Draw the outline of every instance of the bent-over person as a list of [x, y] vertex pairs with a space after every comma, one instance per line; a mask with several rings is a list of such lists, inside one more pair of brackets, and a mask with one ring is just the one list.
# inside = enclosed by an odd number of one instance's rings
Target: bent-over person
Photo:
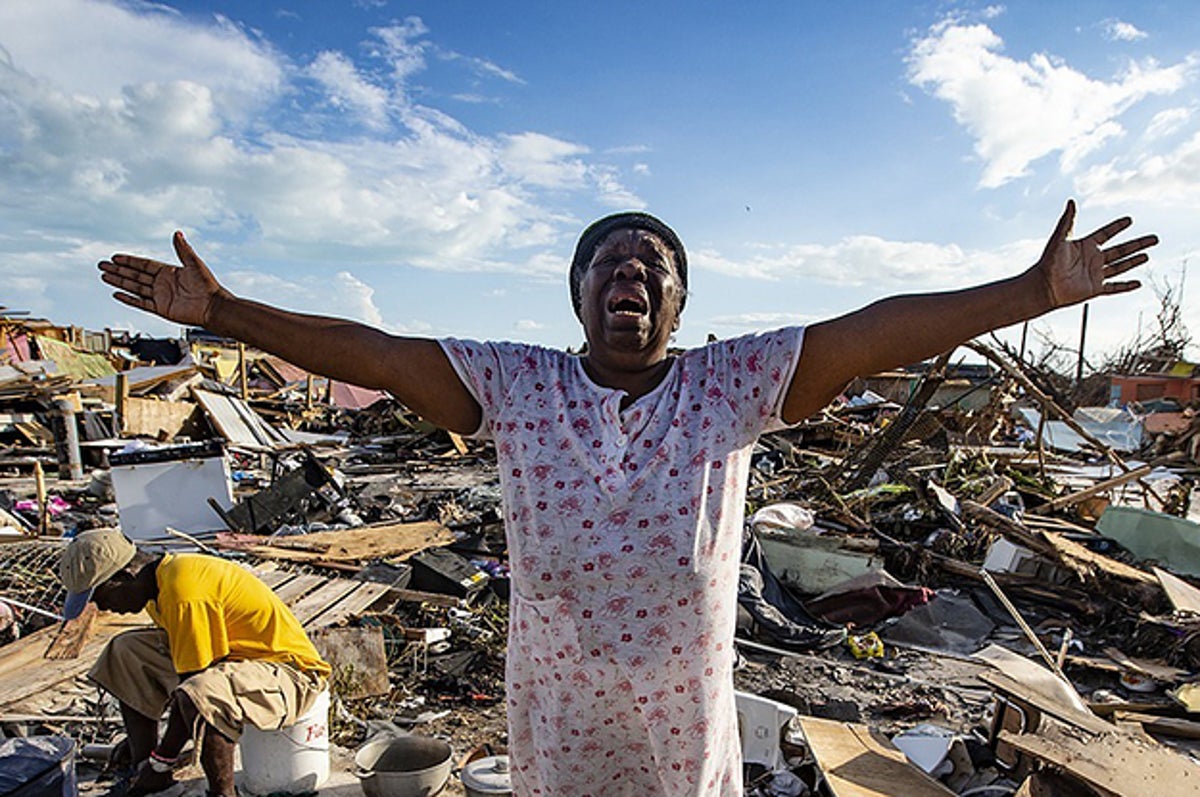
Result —
[[[129, 631], [116, 636], [106, 646], [87, 676], [119, 701], [132, 767], [126, 778], [119, 778], [111, 794], [144, 795], [164, 790], [174, 783], [173, 771], [188, 740], [197, 739], [201, 762], [212, 797], [234, 797], [234, 748], [246, 724], [270, 731], [291, 725], [310, 708], [325, 687], [331, 667], [321, 659], [296, 617], [262, 581], [237, 564], [206, 554], [151, 554], [140, 550], [117, 529], [82, 531], [67, 545], [60, 563], [60, 576], [68, 591], [63, 615], [69, 620], [79, 616], [90, 599], [102, 610], [133, 614], [146, 610], [156, 627]], [[159, 721], [166, 712], [168, 723], [159, 739]]]

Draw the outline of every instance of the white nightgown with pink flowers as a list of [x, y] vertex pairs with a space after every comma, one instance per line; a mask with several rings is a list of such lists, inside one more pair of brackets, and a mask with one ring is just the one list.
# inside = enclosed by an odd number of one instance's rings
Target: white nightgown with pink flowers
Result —
[[741, 763], [732, 676], [736, 599], [745, 494], [752, 445], [762, 432], [782, 425], [778, 413], [802, 346], [801, 327], [716, 342], [680, 355], [658, 388], [621, 410], [624, 391], [599, 387], [587, 377], [577, 356], [531, 345], [444, 340], [440, 345], [484, 412], [478, 436], [494, 438], [498, 456], [512, 578], [507, 673], [509, 748], [516, 796], [587, 797], [741, 795]]

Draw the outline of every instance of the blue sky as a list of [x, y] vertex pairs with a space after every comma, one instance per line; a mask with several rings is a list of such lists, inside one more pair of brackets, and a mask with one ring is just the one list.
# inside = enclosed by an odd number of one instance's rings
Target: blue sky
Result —
[[[1143, 279], [1177, 286], [1200, 249], [1200, 19], [1191, 3], [862, 3], [404, 2], [400, 0], [140, 3], [73, 0], [3, 0], [0, 11], [0, 304], [64, 323], [174, 335], [177, 328], [115, 303], [95, 275], [94, 262], [118, 250], [171, 259], [169, 233], [181, 227], [222, 280], [238, 293], [292, 308], [357, 318], [399, 333], [517, 339], [564, 346], [581, 342], [567, 296], [565, 269], [578, 232], [591, 220], [617, 209], [645, 209], [676, 227], [689, 249], [692, 290], [677, 343], [826, 318], [896, 292], [960, 287], [1016, 273], [1033, 262], [1069, 196], [1080, 201], [1079, 233], [1125, 213], [1164, 239]], [[1088, 352], [1095, 357], [1150, 327], [1159, 302], [1149, 287], [1134, 295], [1092, 303]], [[1080, 310], [1066, 308], [1037, 322], [1036, 329], [1074, 346]], [[1200, 306], [1184, 281], [1185, 319], [1200, 334]]]

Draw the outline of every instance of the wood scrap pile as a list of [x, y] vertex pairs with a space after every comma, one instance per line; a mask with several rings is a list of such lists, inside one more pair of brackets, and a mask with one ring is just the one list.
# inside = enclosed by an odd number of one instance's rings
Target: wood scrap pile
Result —
[[[968, 410], [936, 404], [950, 368], [948, 355], [913, 376], [911, 393], [900, 403], [880, 391], [836, 405], [805, 426], [763, 438], [755, 456], [748, 499], [753, 531], [768, 564], [817, 621], [851, 624], [847, 650], [825, 651], [820, 656], [904, 673], [916, 652], [951, 658], [974, 657], [998, 646], [1041, 672], [1004, 681], [1020, 665], [1006, 657], [980, 674], [991, 693], [992, 724], [981, 711], [973, 724], [957, 727], [958, 739], [972, 740], [971, 755], [955, 761], [948, 743], [926, 774], [898, 792], [897, 750], [878, 738], [881, 728], [897, 729], [895, 707], [909, 722], [922, 714], [900, 692], [854, 715], [868, 724], [828, 722], [803, 716], [823, 687], [783, 692], [786, 702], [802, 709], [792, 773], [814, 794], [941, 794], [987, 787], [997, 794], [1130, 794], [1193, 794], [1200, 786], [1198, 701], [1191, 697], [1200, 675], [1200, 525], [1187, 519], [1196, 467], [1189, 451], [1161, 451], [1162, 437], [1149, 437], [1134, 450], [1119, 451], [1090, 418], [1067, 413], [1013, 363], [987, 348], [977, 347], [998, 369], [986, 382], [989, 399]], [[738, 633], [747, 657], [813, 658], [813, 651], [798, 652], [754, 622]], [[1026, 684], [1039, 678], [1062, 683], [1071, 697], [1030, 692]], [[1046, 429], [1050, 421], [1071, 433], [1074, 446], [1053, 445]], [[935, 719], [945, 704], [934, 699], [925, 712]], [[776, 794], [767, 778], [756, 793]], [[1040, 427], [1026, 425], [1029, 417], [1045, 418]]]
[[[992, 793], [1133, 794], [1125, 773], [1083, 765], [1080, 750], [1096, 748], [1173, 779], [1189, 774], [1200, 700], [1192, 696], [1200, 666], [1200, 558], [1187, 547], [1200, 425], [1185, 407], [1186, 424], [1151, 428], [1142, 415], [1065, 411], [1062, 396], [1003, 354], [978, 346], [985, 366], [956, 365], [949, 355], [919, 368], [866, 380], [812, 421], [763, 438], [754, 454], [746, 512], [768, 564], [818, 621], [850, 628], [846, 642], [824, 650], [787, 649], [750, 622], [738, 632], [748, 667], [737, 675], [742, 688], [780, 698], [801, 715], [775, 742], [783, 754], [748, 767], [750, 794], [939, 794], [993, 788]], [[109, 338], [105, 356], [120, 372], [83, 377], [66, 334], [51, 349], [63, 362], [10, 355], [0, 366], [0, 466], [11, 474], [0, 487], [0, 506], [23, 538], [123, 522], [107, 456], [135, 442], [152, 450], [217, 439], [229, 493], [197, 495], [205, 525], [156, 542], [204, 547], [294, 574], [288, 597], [301, 607], [337, 598], [328, 579], [378, 584], [390, 600], [345, 615], [344, 639], [333, 630], [324, 650], [371, 677], [341, 683], [349, 715], [339, 733], [350, 741], [383, 724], [464, 730], [453, 711], [488, 711], [474, 741], [495, 741], [503, 735], [502, 679], [507, 571], [494, 450], [435, 429], [390, 398], [351, 393], [272, 358], [199, 336], [157, 350], [136, 339]], [[52, 614], [62, 597], [15, 566], [0, 596]], [[70, 396], [85, 478], [33, 485], [34, 467], [69, 476], [61, 400]], [[997, 647], [1069, 685], [1069, 694], [1029, 692], [992, 676], [1018, 668]], [[913, 773], [914, 749], [948, 732], [947, 752], [923, 773]], [[837, 702], [826, 693], [860, 679], [864, 687]], [[971, 660], [970, 677], [946, 678], [944, 668]], [[773, 508], [788, 505], [790, 522], [763, 522]], [[40, 624], [18, 606], [19, 628], [32, 633]], [[943, 724], [907, 740], [922, 719]], [[157, 496], [177, 506], [185, 495]]]

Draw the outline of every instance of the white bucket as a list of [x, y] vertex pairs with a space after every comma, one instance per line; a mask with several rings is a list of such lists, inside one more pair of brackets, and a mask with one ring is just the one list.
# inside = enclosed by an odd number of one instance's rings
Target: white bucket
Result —
[[312, 707], [292, 725], [276, 731], [263, 731], [247, 724], [239, 742], [243, 773], [242, 787], [251, 794], [266, 795], [277, 793], [303, 794], [314, 791], [326, 781], [330, 772], [328, 719], [330, 703], [330, 694], [327, 688], [319, 694]]

